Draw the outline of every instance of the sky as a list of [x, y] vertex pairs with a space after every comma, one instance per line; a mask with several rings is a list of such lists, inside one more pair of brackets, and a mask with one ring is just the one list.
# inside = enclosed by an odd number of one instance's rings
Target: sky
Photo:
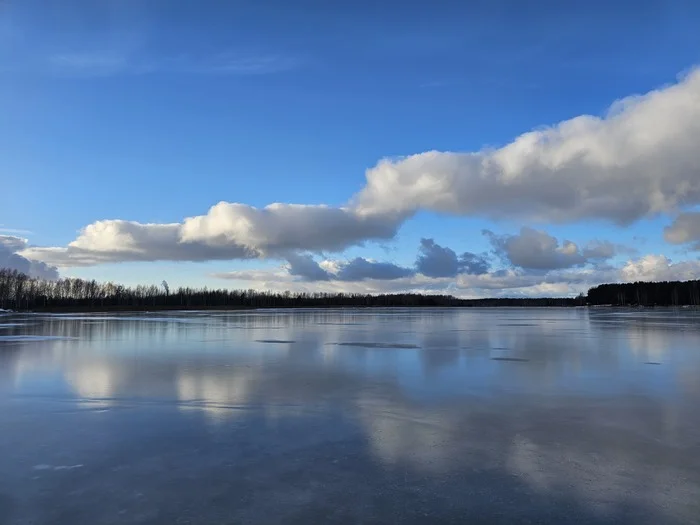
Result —
[[412, 291], [471, 296], [572, 296], [602, 282], [700, 278], [700, 71], [700, 3], [691, 0], [589, 1], [396, 1], [246, 0], [190, 2], [183, 0], [0, 0], [0, 264], [43, 278], [76, 277], [129, 284], [170, 282], [170, 286], [376, 293]]

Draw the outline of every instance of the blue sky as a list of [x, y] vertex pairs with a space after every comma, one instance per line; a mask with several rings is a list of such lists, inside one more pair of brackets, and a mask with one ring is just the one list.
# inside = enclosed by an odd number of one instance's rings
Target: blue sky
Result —
[[[495, 199], [499, 218], [465, 203], [473, 192], [465, 185], [456, 212], [423, 196], [399, 217], [386, 217], [394, 232], [354, 236], [339, 249], [285, 243], [285, 249], [240, 240], [233, 231], [223, 234], [231, 244], [244, 244], [255, 252], [255, 258], [226, 257], [142, 255], [151, 242], [147, 237], [137, 256], [103, 256], [132, 249], [128, 238], [111, 232], [93, 233], [89, 250], [101, 252], [88, 263], [45, 248], [64, 249], [95, 221], [122, 220], [146, 224], [181, 223], [186, 217], [201, 216], [222, 200], [262, 208], [271, 203], [325, 204], [333, 208], [344, 207], [366, 186], [366, 171], [381, 161], [432, 151], [474, 153], [502, 148], [524, 134], [583, 115], [604, 116], [615, 100], [676, 84], [696, 93], [687, 76], [700, 59], [700, 4], [690, 1], [590, 2], [386, 2], [258, 1], [204, 2], [132, 0], [28, 0], [0, 2], [0, 235], [27, 239], [20, 256], [58, 267], [59, 274], [133, 283], [167, 280], [180, 284], [320, 289], [326, 286], [354, 290], [439, 289], [452, 283], [363, 278], [355, 282], [315, 281], [307, 275], [284, 276], [292, 253], [341, 264], [359, 257], [412, 269], [423, 237], [457, 253], [490, 254], [492, 271], [507, 270], [523, 276], [534, 269], [516, 265], [508, 248], [496, 246], [483, 230], [517, 237], [526, 226], [564, 242], [570, 239], [582, 250], [589, 241], [609, 242], [617, 247], [608, 258], [550, 262], [551, 271], [602, 271], [590, 278], [623, 278], [608, 271], [649, 255], [660, 256], [648, 277], [686, 276], [695, 271], [694, 230], [670, 243], [663, 229], [698, 205], [693, 186], [699, 178], [697, 153], [688, 148], [688, 160], [666, 180], [663, 168], [650, 188], [688, 183], [691, 187], [660, 209], [644, 205], [622, 224], [608, 213], [576, 212], [571, 217], [537, 216], [534, 209]], [[493, 293], [576, 293], [563, 276], [558, 288], [487, 289]], [[269, 270], [265, 280], [239, 280], [237, 271]], [[458, 293], [484, 295], [468, 278]], [[686, 100], [688, 112], [697, 111], [697, 97]], [[582, 199], [592, 188], [576, 188]], [[210, 247], [213, 239], [196, 238]], [[642, 124], [654, 131], [653, 119]], [[689, 263], [674, 270], [671, 263]]]

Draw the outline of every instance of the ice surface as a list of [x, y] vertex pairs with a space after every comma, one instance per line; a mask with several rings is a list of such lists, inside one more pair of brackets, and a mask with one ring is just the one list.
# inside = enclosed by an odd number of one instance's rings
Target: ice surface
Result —
[[62, 340], [66, 340], [73, 339], [70, 337], [61, 336], [39, 335], [0, 335], [0, 342], [4, 341], [17, 342], [17, 341], [24, 342], [37, 342], [41, 341]]
[[412, 344], [397, 343], [381, 342], [358, 342], [353, 341], [349, 342], [343, 342], [331, 343], [338, 346], [349, 346], [369, 348], [403, 349], [416, 349], [420, 347], [418, 345]]
[[8, 327], [0, 340], [0, 524], [125, 524], [486, 523], [669, 525], [698, 524], [700, 505], [700, 313], [691, 309], [629, 312], [621, 309], [418, 309], [320, 310], [102, 315], [42, 315], [3, 318], [7, 323], [30, 324]]

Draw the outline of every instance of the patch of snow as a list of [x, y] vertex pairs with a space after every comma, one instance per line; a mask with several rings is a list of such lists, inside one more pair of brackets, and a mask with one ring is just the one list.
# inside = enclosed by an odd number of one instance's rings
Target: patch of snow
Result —
[[55, 466], [44, 464], [38, 464], [33, 467], [34, 470], [49, 470], [56, 471], [67, 470], [71, 470], [84, 467], [84, 464], [68, 465], [61, 465]]

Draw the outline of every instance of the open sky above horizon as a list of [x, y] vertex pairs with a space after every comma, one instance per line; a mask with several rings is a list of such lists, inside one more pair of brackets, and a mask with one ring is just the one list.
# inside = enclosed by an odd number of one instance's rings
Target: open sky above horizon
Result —
[[361, 292], [445, 292], [465, 297], [573, 295], [601, 282], [700, 278], [700, 69], [700, 3], [689, 1], [590, 2], [450, 1], [300, 1], [3, 0], [0, 11], [0, 263], [42, 277], [73, 276], [131, 284], [168, 282], [172, 285]]

